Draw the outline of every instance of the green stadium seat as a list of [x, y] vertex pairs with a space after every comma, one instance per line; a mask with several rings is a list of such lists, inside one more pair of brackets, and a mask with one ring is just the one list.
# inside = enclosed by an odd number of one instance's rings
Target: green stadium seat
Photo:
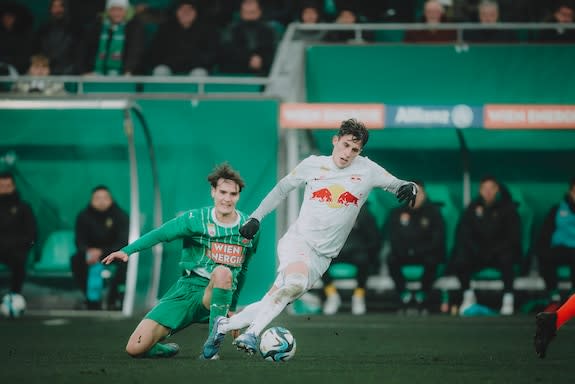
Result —
[[35, 264], [34, 269], [39, 272], [57, 272], [70, 271], [70, 257], [76, 252], [75, 235], [72, 230], [62, 230], [53, 232], [49, 235], [44, 244], [39, 262]]
[[349, 263], [337, 263], [330, 266], [328, 272], [333, 279], [351, 279], [356, 277], [357, 271], [357, 267]]
[[569, 266], [563, 265], [564, 266], [559, 266], [557, 269], [557, 275], [560, 281], [561, 280], [570, 280], [571, 272]]
[[424, 272], [424, 269], [422, 265], [406, 265], [401, 268], [403, 276], [404, 276], [407, 281], [417, 281], [421, 280], [422, 277]]

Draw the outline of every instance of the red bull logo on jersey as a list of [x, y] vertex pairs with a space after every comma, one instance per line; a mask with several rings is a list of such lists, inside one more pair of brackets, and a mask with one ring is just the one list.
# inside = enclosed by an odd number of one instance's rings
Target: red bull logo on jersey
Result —
[[311, 199], [327, 204], [331, 208], [340, 208], [346, 206], [353, 205], [358, 206], [359, 198], [339, 184], [335, 184], [324, 188], [321, 188], [315, 191], [312, 191]]
[[211, 258], [215, 263], [228, 265], [236, 267], [242, 265], [244, 260], [243, 247], [238, 245], [229, 244], [216, 242], [211, 242], [211, 248], [208, 252], [207, 256]]

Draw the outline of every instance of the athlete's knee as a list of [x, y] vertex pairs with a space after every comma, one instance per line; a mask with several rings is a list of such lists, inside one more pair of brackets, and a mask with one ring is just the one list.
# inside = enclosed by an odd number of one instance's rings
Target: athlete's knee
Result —
[[125, 349], [128, 355], [135, 358], [140, 357], [146, 352], [142, 347], [142, 346], [136, 343], [129, 341], [127, 344]]
[[308, 281], [308, 276], [302, 273], [290, 273], [285, 276], [284, 284], [283, 288], [285, 292], [290, 298], [294, 299], [298, 297], [304, 293], [307, 289]]
[[222, 266], [217, 266], [212, 272], [212, 276], [211, 278], [213, 282], [215, 287], [225, 288], [227, 287], [231, 287], [232, 281], [232, 273], [230, 269], [226, 267]]

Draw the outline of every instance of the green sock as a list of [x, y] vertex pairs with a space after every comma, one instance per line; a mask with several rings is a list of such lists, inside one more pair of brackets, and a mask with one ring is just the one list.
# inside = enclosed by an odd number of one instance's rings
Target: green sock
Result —
[[214, 288], [213, 287], [210, 307], [209, 330], [211, 332], [214, 321], [217, 316], [227, 316], [228, 311], [232, 301], [232, 292], [230, 289]]
[[145, 352], [142, 356], [143, 357], [162, 357], [171, 354], [173, 354], [173, 349], [164, 345], [160, 343], [157, 343], [152, 346], [152, 348]]

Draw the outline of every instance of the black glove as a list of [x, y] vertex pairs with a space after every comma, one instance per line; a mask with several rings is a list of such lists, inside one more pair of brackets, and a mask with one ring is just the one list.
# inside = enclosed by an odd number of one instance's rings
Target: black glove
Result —
[[395, 195], [400, 203], [407, 202], [412, 208], [415, 204], [415, 201], [418, 189], [416, 184], [412, 182], [408, 182], [400, 187]]
[[258, 220], [254, 218], [251, 218], [241, 226], [239, 230], [240, 235], [247, 239], [253, 239], [257, 232], [258, 232], [260, 224]]

